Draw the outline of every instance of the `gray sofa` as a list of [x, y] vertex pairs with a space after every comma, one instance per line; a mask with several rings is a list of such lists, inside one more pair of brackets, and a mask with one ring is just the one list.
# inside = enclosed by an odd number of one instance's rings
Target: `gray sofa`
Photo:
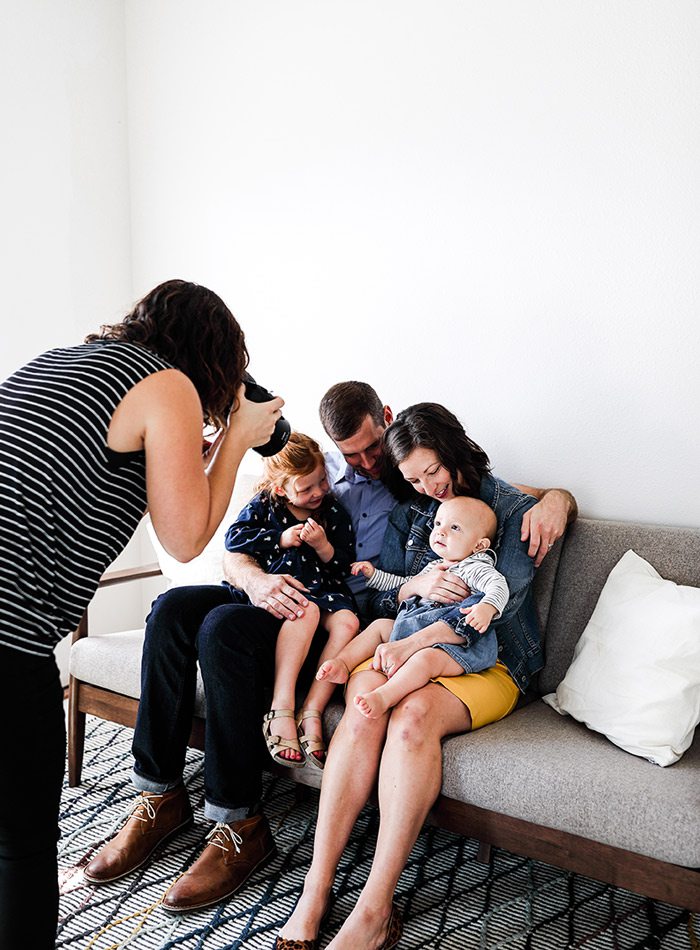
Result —
[[[480, 857], [486, 859], [492, 844], [694, 911], [700, 912], [700, 736], [677, 764], [663, 769], [618, 748], [602, 736], [545, 705], [538, 696], [554, 691], [566, 672], [576, 644], [592, 612], [609, 572], [630, 547], [654, 566], [663, 577], [700, 588], [700, 530], [580, 519], [545, 560], [535, 579], [535, 600], [546, 647], [546, 662], [530, 700], [505, 719], [474, 733], [454, 737], [444, 742], [442, 792], [429, 817], [431, 822], [481, 841]], [[89, 638], [84, 627], [72, 648], [69, 757], [71, 784], [79, 783], [84, 713], [88, 712], [133, 726], [139, 692], [140, 630]], [[202, 748], [204, 697], [200, 691], [191, 742]], [[305, 784], [318, 785], [317, 770], [284, 770], [285, 775]], [[326, 728], [331, 734], [343, 710], [338, 702], [326, 712]]]

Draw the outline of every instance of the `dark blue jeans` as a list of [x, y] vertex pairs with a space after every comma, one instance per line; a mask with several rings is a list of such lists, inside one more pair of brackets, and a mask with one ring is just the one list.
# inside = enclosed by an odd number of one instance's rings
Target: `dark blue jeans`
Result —
[[275, 645], [281, 622], [262, 609], [250, 605], [243, 594], [236, 603], [236, 594], [224, 586], [202, 586], [173, 588], [156, 599], [147, 621], [142, 666], [142, 691], [133, 745], [135, 785], [140, 789], [157, 792], [175, 787], [181, 782], [194, 707], [197, 659], [200, 666], [206, 697], [205, 758], [204, 763], [205, 815], [213, 821], [234, 821], [241, 809], [253, 807], [261, 798], [263, 757], [266, 753], [261, 726], [274, 676]]
[[62, 688], [54, 657], [38, 657], [0, 646], [0, 707], [3, 724], [3, 766], [0, 781], [0, 950], [54, 950], [58, 909], [57, 855], [58, 819], [65, 758], [65, 723]]

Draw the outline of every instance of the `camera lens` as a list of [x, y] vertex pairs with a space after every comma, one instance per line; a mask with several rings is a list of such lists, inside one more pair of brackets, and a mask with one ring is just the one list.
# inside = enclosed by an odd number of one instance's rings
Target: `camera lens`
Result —
[[[276, 424], [274, 431], [269, 441], [263, 445], [254, 447], [255, 451], [263, 457], [267, 457], [277, 454], [287, 443], [291, 430], [290, 423], [281, 415]], [[273, 400], [275, 396], [255, 381], [251, 375], [246, 373], [243, 380], [245, 387], [245, 395], [249, 401], [261, 403]]]

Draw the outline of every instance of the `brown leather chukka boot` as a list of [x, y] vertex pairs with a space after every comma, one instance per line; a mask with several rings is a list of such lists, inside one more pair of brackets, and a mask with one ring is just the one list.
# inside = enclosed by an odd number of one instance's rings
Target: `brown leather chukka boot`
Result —
[[157, 848], [192, 823], [194, 817], [184, 785], [173, 790], [162, 794], [140, 793], [124, 825], [114, 838], [107, 842], [84, 869], [84, 878], [93, 884], [102, 884], [117, 880], [145, 864]]
[[188, 871], [175, 881], [167, 891], [162, 903], [163, 909], [172, 913], [186, 913], [214, 905], [230, 897], [239, 890], [256, 869], [263, 866], [276, 855], [276, 847], [265, 815], [259, 814], [230, 824], [217, 823], [207, 837], [208, 842], [202, 853]]

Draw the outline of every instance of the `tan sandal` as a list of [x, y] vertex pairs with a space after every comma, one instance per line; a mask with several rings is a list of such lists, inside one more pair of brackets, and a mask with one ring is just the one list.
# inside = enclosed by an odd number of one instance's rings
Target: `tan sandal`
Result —
[[[306, 762], [318, 769], [322, 771], [325, 765], [325, 754], [327, 750], [327, 745], [323, 739], [312, 735], [302, 734], [301, 729], [301, 725], [304, 720], [311, 719], [317, 719], [322, 720], [322, 715], [319, 710], [311, 709], [303, 709], [297, 714], [296, 721], [299, 740]], [[319, 752], [324, 753], [323, 758], [319, 758], [315, 753]]]
[[[262, 730], [268, 750], [273, 760], [277, 763], [286, 767], [295, 768], [303, 767], [305, 763], [304, 753], [298, 739], [287, 739], [271, 733], [271, 721], [278, 718], [287, 718], [294, 719], [294, 711], [290, 709], [271, 710], [263, 716]], [[280, 753], [286, 749], [290, 749], [300, 754], [300, 759], [292, 759], [281, 756]]]

